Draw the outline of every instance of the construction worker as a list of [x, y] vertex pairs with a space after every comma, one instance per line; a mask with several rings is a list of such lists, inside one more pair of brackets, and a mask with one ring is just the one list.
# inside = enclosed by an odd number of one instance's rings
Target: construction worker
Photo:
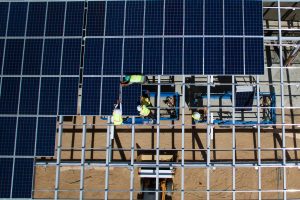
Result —
[[141, 105], [145, 105], [147, 107], [151, 106], [150, 95], [149, 96], [150, 92], [147, 90], [145, 93], [144, 91], [140, 99], [140, 103]]
[[142, 75], [126, 75], [123, 79], [123, 81], [121, 81], [121, 85], [122, 87], [127, 86], [131, 84], [143, 84], [146, 80], [146, 78]]
[[114, 124], [115, 125], [121, 125], [123, 123], [122, 112], [120, 109], [114, 109], [113, 114], [112, 121]]
[[[195, 121], [196, 122], [203, 121], [207, 119], [207, 109], [205, 108], [201, 108], [203, 109], [199, 109], [199, 111], [197, 111], [193, 112], [192, 117]], [[201, 110], [202, 111], [201, 113], [203, 114], [200, 114], [200, 112]]]
[[153, 119], [155, 118], [153, 114], [149, 108], [147, 106], [143, 105], [139, 105], [138, 107], [137, 105], [137, 109], [142, 117], [147, 117]]

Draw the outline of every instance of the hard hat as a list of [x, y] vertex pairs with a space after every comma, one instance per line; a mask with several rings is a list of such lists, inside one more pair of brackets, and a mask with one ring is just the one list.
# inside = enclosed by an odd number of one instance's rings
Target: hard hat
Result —
[[138, 111], [141, 111], [142, 110], [142, 106], [138, 105], [137, 108]]
[[124, 80], [125, 82], [130, 81], [130, 76], [128, 75], [127, 74], [124, 78]]
[[201, 117], [200, 113], [196, 112], [194, 112], [192, 116], [193, 118], [198, 120], [198, 119], [202, 118]]

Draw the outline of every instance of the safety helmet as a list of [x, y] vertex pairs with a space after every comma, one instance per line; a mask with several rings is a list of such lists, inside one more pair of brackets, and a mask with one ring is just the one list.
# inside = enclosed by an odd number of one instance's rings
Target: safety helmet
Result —
[[142, 110], [142, 106], [138, 105], [137, 108], [138, 111], [140, 112]]
[[130, 76], [128, 75], [127, 74], [124, 78], [124, 80], [125, 82], [130, 81]]
[[199, 120], [201, 117], [200, 113], [196, 112], [195, 111], [192, 115], [193, 118], [197, 120]]

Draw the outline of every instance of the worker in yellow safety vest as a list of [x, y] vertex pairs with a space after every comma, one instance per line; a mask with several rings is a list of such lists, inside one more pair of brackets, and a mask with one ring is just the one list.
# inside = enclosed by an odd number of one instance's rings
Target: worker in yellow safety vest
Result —
[[140, 105], [144, 105], [148, 107], [151, 106], [150, 96], [150, 92], [148, 90], [143, 92], [141, 97], [140, 98]]
[[114, 108], [113, 114], [112, 121], [114, 124], [115, 125], [121, 125], [123, 123], [122, 112], [121, 110], [116, 108], [115, 110]]
[[145, 83], [146, 79], [143, 75], [126, 75], [123, 79], [123, 81], [121, 81], [121, 86], [127, 86], [131, 84], [141, 84]]
[[142, 117], [146, 117], [154, 119], [154, 116], [151, 111], [147, 106], [143, 105], [139, 105], [138, 107], [137, 105], [137, 109]]

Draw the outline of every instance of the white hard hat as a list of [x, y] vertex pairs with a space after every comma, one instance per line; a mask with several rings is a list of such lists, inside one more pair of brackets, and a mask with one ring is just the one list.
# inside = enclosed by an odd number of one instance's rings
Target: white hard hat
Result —
[[194, 112], [192, 116], [194, 119], [200, 119], [201, 116], [200, 113], [196, 112]]
[[138, 112], [139, 111], [143, 110], [142, 109], [142, 108], [139, 104], [137, 107]]

